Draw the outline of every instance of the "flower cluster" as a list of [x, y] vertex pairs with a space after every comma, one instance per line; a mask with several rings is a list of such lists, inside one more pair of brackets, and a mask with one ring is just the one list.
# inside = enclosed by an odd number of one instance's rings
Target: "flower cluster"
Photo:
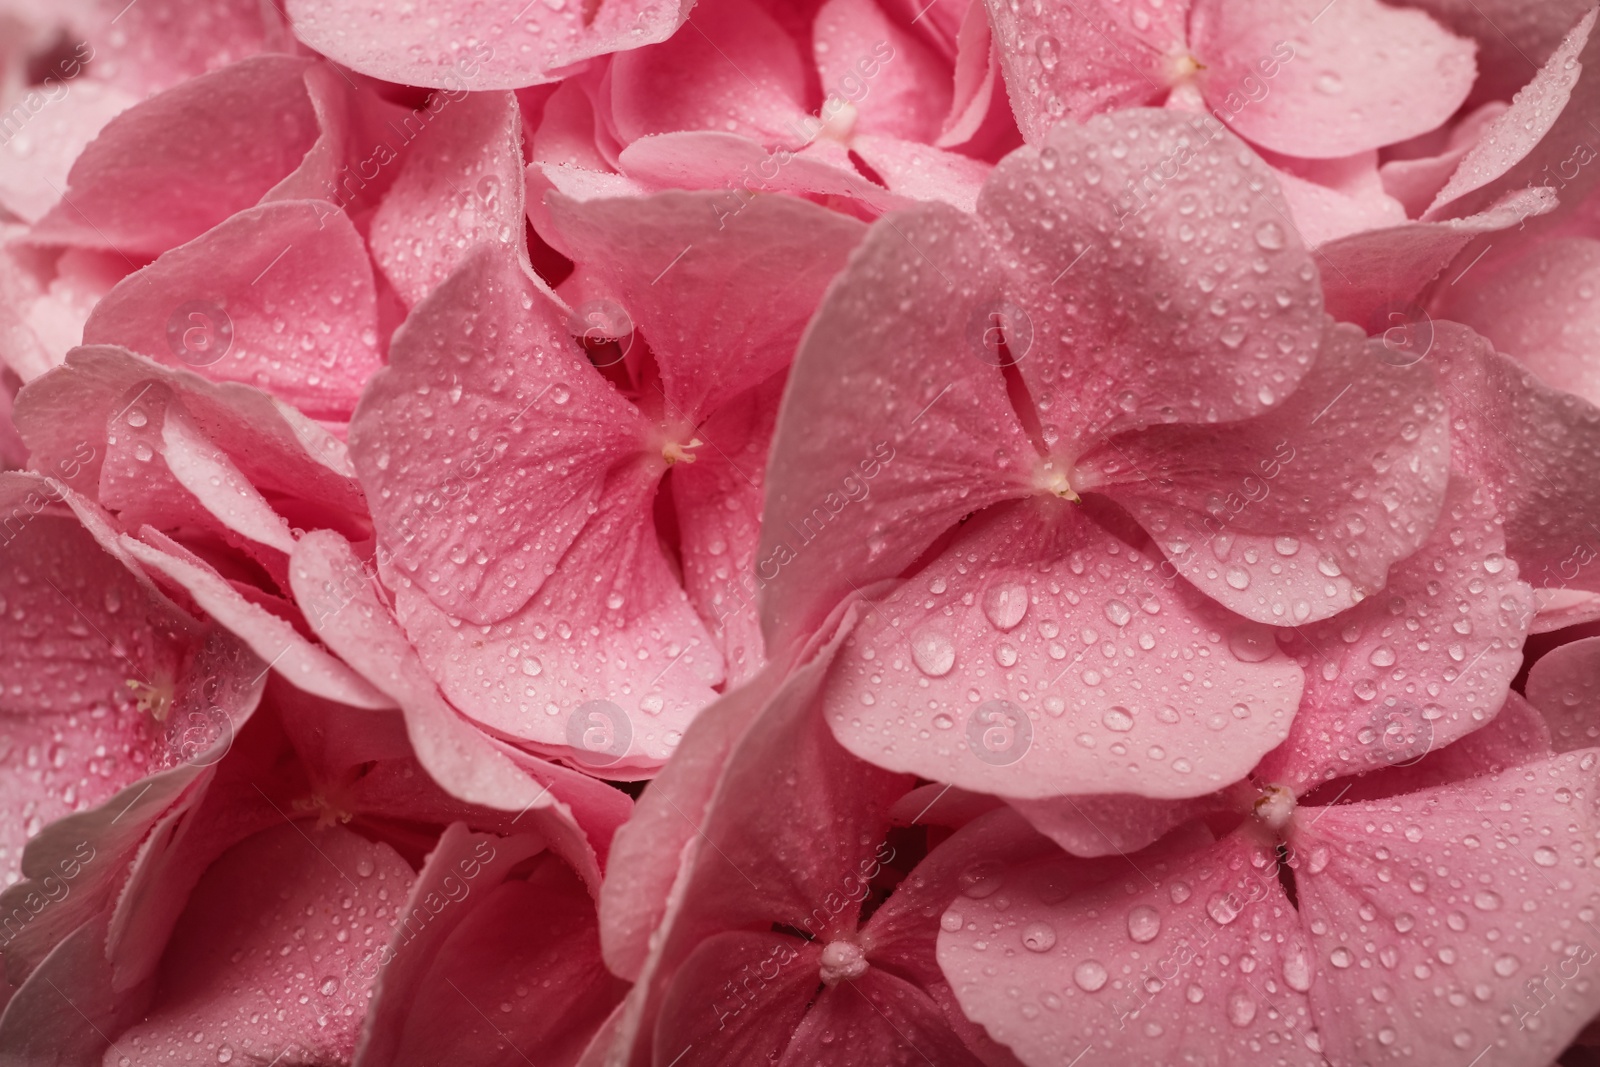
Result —
[[13, 0], [0, 16], [0, 1064], [108, 1067], [198, 1064], [514, 1067], [1064, 1067], [1071, 1064], [1585, 1064], [1600, 1045], [1600, 239], [1600, 8], [1581, 0], [875, 0], [285, 0]]

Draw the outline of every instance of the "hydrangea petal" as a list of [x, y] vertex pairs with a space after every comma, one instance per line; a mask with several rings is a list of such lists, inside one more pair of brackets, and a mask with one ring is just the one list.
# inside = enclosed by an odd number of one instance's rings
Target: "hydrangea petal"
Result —
[[190, 367], [211, 380], [244, 382], [276, 395], [314, 417], [347, 420], [368, 377], [381, 366], [375, 291], [365, 245], [346, 216], [320, 201], [280, 201], [244, 210], [194, 240], [162, 254], [155, 262], [121, 281], [96, 306], [83, 328], [86, 345], [119, 345], [171, 366]]
[[1037, 498], [976, 516], [935, 560], [873, 608], [842, 650], [824, 700], [834, 734], [850, 751], [881, 766], [1004, 796], [1034, 798], [1069, 793], [1121, 793], [1174, 798], [1200, 795], [1242, 778], [1259, 758], [1286, 737], [1301, 690], [1301, 673], [1255, 625], [1219, 609], [1182, 582], [1162, 582], [1151, 559], [1109, 534], [1071, 504]]
[[1432, 371], [1408, 349], [1392, 350], [1345, 325], [1327, 331], [1314, 367], [1298, 389], [1276, 408], [1223, 434], [1210, 428], [1173, 425], [1124, 435], [1080, 459], [1078, 470], [1141, 522], [1183, 577], [1232, 610], [1267, 625], [1298, 625], [1332, 616], [1382, 589], [1389, 567], [1421, 546], [1443, 505], [1449, 473], [1449, 419]]

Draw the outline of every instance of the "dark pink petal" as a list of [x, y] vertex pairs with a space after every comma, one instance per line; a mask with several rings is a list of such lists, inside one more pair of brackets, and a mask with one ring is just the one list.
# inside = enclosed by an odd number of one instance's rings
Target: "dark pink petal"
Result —
[[821, 992], [789, 1039], [778, 1067], [808, 1067], [823, 1062], [843, 1067], [923, 1067], [930, 1062], [951, 1067], [982, 1067], [982, 1062], [953, 1031], [938, 1003], [924, 990], [889, 971], [873, 967], [858, 979], [845, 981]]
[[1229, 111], [1228, 122], [1239, 134], [1274, 151], [1307, 158], [1332, 158], [1400, 142], [1432, 129], [1448, 119], [1467, 97], [1476, 75], [1475, 43], [1451, 34], [1422, 12], [1392, 7], [1377, 0], [1355, 0], [1324, 7], [1325, 0], [1196, 0], [1190, 23], [1190, 48], [1205, 69], [1197, 77], [1209, 105]]
[[1120, 857], [1088, 863], [1056, 858], [1008, 869], [998, 864], [944, 914], [938, 959], [966, 1013], [1031, 1067], [1064, 1064], [1091, 1048], [1128, 1067], [1151, 1067], [1189, 1059], [1211, 1063], [1250, 1063], [1256, 1048], [1271, 1047], [1277, 1062], [1310, 1066], [1324, 1062], [1307, 1042], [1312, 1022], [1304, 977], [1314, 965], [1294, 911], [1279, 884], [1273, 849], [1262, 836], [1245, 829], [1213, 845], [1161, 845], [1128, 861]]
[[868, 612], [842, 652], [824, 698], [829, 721], [842, 745], [877, 765], [1004, 796], [1038, 798], [1067, 793], [1126, 793], [1173, 798], [1202, 795], [1239, 779], [1287, 734], [1302, 685], [1300, 670], [1272, 644], [1270, 631], [1220, 609], [1182, 581], [1161, 581], [1153, 560], [1112, 536], [1072, 504], [1038, 497], [975, 517], [934, 561]]
[[358, 71], [386, 81], [442, 89], [452, 93], [521, 87], [558, 80], [565, 68], [589, 58], [665, 40], [681, 25], [689, 10], [679, 3], [651, 4], [642, 3], [566, 4], [558, 9], [544, 3], [531, 7], [520, 0], [495, 0], [489, 3], [451, 3], [421, 11], [393, 8], [379, 0], [346, 3], [327, 0], [289, 0], [286, 12], [297, 38], [314, 49]]
[[[537, 593], [589, 521], [609, 467], [644, 449], [646, 428], [634, 409], [591, 367], [572, 341], [558, 309], [538, 291], [504, 246], [481, 245], [411, 315], [391, 344], [390, 366], [374, 376], [350, 425], [351, 455], [367, 492], [387, 560], [450, 613], [482, 624], [506, 617]], [[537, 522], [527, 507], [537, 499]]]
[[214, 381], [241, 381], [273, 394], [314, 417], [347, 421], [366, 380], [381, 366], [375, 289], [366, 249], [347, 217], [323, 201], [280, 201], [244, 210], [191, 242], [163, 253], [154, 263], [122, 280], [95, 308], [84, 327], [84, 343], [123, 346], [169, 366], [191, 368]]
[[677, 751], [640, 798], [631, 818], [618, 829], [600, 896], [601, 938], [607, 963], [615, 973], [637, 981], [652, 956], [651, 934], [664, 924], [680, 869], [691, 865], [701, 846], [697, 828], [703, 821], [729, 755], [746, 728], [767, 703], [783, 679], [783, 664], [771, 665], [749, 682], [707, 707], [691, 725]]
[[1529, 185], [1561, 185], [1563, 200], [1581, 197], [1582, 191], [1593, 187], [1593, 178], [1584, 177], [1578, 187], [1566, 190], [1567, 181], [1582, 173], [1580, 164], [1569, 177], [1563, 165], [1558, 178], [1547, 171], [1585, 148], [1591, 161], [1595, 150], [1586, 147], [1593, 131], [1588, 125], [1600, 87], [1595, 71], [1583, 72], [1600, 58], [1600, 41], [1590, 44], [1596, 15], [1591, 11], [1578, 20], [1531, 81], [1518, 92], [1510, 107], [1485, 130], [1429, 207], [1426, 217], [1461, 216], [1481, 210], [1506, 192]]
[[34, 240], [113, 250], [132, 257], [150, 257], [189, 241], [263, 198], [298, 167], [317, 142], [322, 130], [305, 80], [314, 65], [307, 59], [278, 55], [249, 58], [231, 67], [187, 81], [126, 111], [108, 124], [73, 165], [64, 199], [32, 229]]
[[910, 979], [927, 991], [944, 983], [936, 955], [940, 918], [962, 891], [974, 887], [974, 873], [1003, 856], [1009, 862], [1019, 862], [1055, 852], [1051, 845], [1014, 812], [1002, 807], [980, 817], [939, 844], [899, 883], [886, 901], [875, 911], [861, 932], [862, 949], [876, 968], [884, 968]]
[[1549, 723], [1556, 750], [1564, 752], [1593, 746], [1595, 739], [1600, 736], [1600, 637], [1588, 637], [1559, 646], [1535, 661], [1527, 681], [1527, 697]]
[[[292, 1059], [348, 1061], [354, 1050], [372, 979], [358, 968], [363, 958], [382, 949], [399, 917], [399, 907], [416, 876], [394, 850], [337, 827], [305, 828], [292, 824], [263, 832], [234, 847], [212, 866], [193, 892], [162, 965], [158, 992], [147, 1016], [113, 1039], [117, 1048], [135, 1066], [176, 1063], [209, 1064], [237, 1056], [266, 1063], [287, 1052]], [[293, 929], [305, 932], [289, 940]]]
[[1442, 289], [1436, 314], [1470, 326], [1493, 343], [1497, 351], [1512, 355], [1550, 385], [1600, 404], [1600, 363], [1593, 355], [1600, 347], [1600, 314], [1594, 298], [1596, 284], [1600, 284], [1600, 241], [1571, 235], [1539, 243], [1528, 254], [1499, 267], [1473, 274], [1462, 284]]
[[1298, 812], [1289, 836], [1297, 856], [1300, 916], [1309, 935], [1310, 997], [1322, 1048], [1334, 1063], [1373, 1062], [1389, 1056], [1388, 1048], [1410, 1048], [1418, 1062], [1452, 1062], [1503, 1042], [1527, 1062], [1542, 1063], [1555, 1056], [1600, 1008], [1600, 988], [1576, 978], [1596, 952], [1587, 917], [1600, 900], [1600, 885], [1591, 862], [1596, 822], [1593, 806], [1600, 755], [1591, 749], [1529, 763], [1480, 779], [1395, 798]]
[[1486, 724], [1502, 706], [1522, 662], [1522, 645], [1534, 608], [1531, 588], [1518, 578], [1518, 566], [1504, 557], [1505, 540], [1488, 494], [1461, 477], [1453, 479], [1443, 513], [1419, 552], [1392, 568], [1387, 584], [1355, 607], [1315, 625], [1282, 632], [1280, 643], [1297, 657], [1305, 671], [1306, 689], [1287, 744], [1268, 756], [1255, 773], [1262, 781], [1287, 785], [1300, 795], [1325, 780], [1415, 761]]
[[1029, 144], [1040, 144], [1048, 131], [1065, 118], [1078, 123], [1100, 113], [1158, 103], [1182, 73], [1191, 0], [1140, 8], [1099, 0], [1067, 5], [1013, 5], [1003, 0], [986, 0], [988, 11], [1018, 127]]
[[[756, 1063], [778, 1063], [796, 1027], [805, 1016], [817, 986], [821, 948], [786, 933], [726, 931], [701, 941], [677, 970], [663, 998], [646, 1062], [666, 1064], [681, 1056], [686, 1067], [732, 1067]], [[744, 974], [759, 974], [743, 988], [735, 981]]]
[[1161, 426], [1117, 438], [1079, 460], [1078, 473], [1137, 517], [1181, 574], [1223, 605], [1257, 622], [1296, 626], [1334, 615], [1382, 589], [1390, 566], [1414, 552], [1428, 535], [1442, 506], [1449, 474], [1448, 415], [1432, 370], [1407, 351], [1395, 352], [1346, 325], [1327, 331], [1312, 371], [1280, 407], [1223, 432], [1195, 426]]
[[521, 117], [514, 93], [473, 93], [440, 106], [429, 125], [414, 135], [401, 171], [372, 218], [370, 240], [373, 258], [408, 306], [414, 306], [446, 279], [479, 241], [491, 241], [526, 252], [523, 219], [524, 167], [521, 146]]
[[660, 46], [618, 54], [611, 62], [611, 106], [620, 140], [626, 144], [646, 135], [691, 130], [715, 130], [740, 134], [765, 144], [797, 144], [806, 141], [805, 66], [796, 42], [754, 0], [711, 0], [695, 9], [686, 28]]
[[[591, 846], [571, 840], [591, 841], [602, 852], [617, 826], [626, 819], [630, 807], [615, 790], [560, 766], [535, 760], [525, 769], [444, 701], [387, 608], [380, 601], [372, 577], [343, 540], [330, 531], [309, 533], [295, 548], [289, 575], [297, 601], [316, 634], [399, 705], [406, 718], [406, 733], [421, 765], [450, 793], [470, 803], [497, 810], [529, 813], [527, 825], [581, 850]], [[593, 863], [573, 862], [581, 872]]]
[[661, 375], [660, 395], [640, 398], [641, 408], [665, 402], [667, 418], [695, 424], [740, 393], [758, 385], [787, 366], [812, 311], [866, 228], [845, 216], [790, 197], [756, 197], [743, 206], [716, 192], [666, 192], [642, 199], [573, 200], [553, 195], [547, 201], [555, 226], [599, 291], [611, 295], [648, 341]]
[[952, 71], [946, 61], [910, 32], [895, 24], [874, 0], [828, 0], [818, 10], [812, 29], [813, 51], [825, 98], [816, 118], [835, 124], [842, 123], [856, 134], [880, 135], [930, 145], [938, 136], [951, 107]]
[[1429, 358], [1440, 367], [1440, 377], [1456, 428], [1452, 436], [1452, 464], [1479, 480], [1503, 519], [1508, 556], [1518, 562], [1522, 578], [1536, 586], [1600, 591], [1600, 567], [1592, 566], [1600, 540], [1590, 519], [1600, 507], [1600, 483], [1591, 472], [1594, 457], [1600, 454], [1600, 410], [1577, 396], [1553, 390], [1464, 326], [1437, 320], [1433, 323], [1434, 345]]

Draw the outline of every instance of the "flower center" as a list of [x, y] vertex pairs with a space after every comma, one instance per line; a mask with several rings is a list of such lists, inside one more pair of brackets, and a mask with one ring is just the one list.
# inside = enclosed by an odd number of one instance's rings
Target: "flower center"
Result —
[[1176, 85], [1186, 81], [1201, 70], [1205, 70], [1206, 66], [1185, 48], [1181, 48], [1168, 56], [1167, 63], [1167, 72], [1170, 84]]
[[845, 102], [825, 122], [818, 134], [819, 137], [831, 139], [849, 145], [860, 112], [853, 103]]
[[1035, 472], [1034, 483], [1036, 490], [1052, 494], [1060, 498], [1074, 503], [1079, 502], [1080, 498], [1069, 477], [1070, 464], [1057, 460], [1046, 460]]
[[1254, 802], [1253, 811], [1258, 819], [1274, 831], [1280, 831], [1288, 824], [1294, 813], [1296, 806], [1295, 794], [1288, 787], [1274, 785], [1266, 787], [1265, 793]]
[[831, 942], [824, 947], [821, 954], [820, 972], [822, 981], [827, 985], [832, 986], [843, 980], [852, 980], [858, 978], [868, 970], [869, 964], [859, 946], [850, 941], [839, 940]]
[[662, 447], [662, 455], [665, 462], [670, 466], [681, 462], [686, 464], [695, 462], [696, 457], [691, 452], [703, 444], [699, 438], [694, 438], [684, 444], [674, 441], [670, 441]]
[[133, 694], [138, 710], [149, 713], [156, 723], [164, 723], [170, 714], [175, 699], [176, 681], [168, 675], [158, 672], [153, 683], [140, 680], [127, 680], [126, 685]]

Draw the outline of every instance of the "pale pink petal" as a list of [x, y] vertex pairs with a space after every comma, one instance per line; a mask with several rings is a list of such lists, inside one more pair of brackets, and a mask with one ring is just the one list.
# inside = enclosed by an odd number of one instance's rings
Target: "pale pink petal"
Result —
[[505, 246], [484, 244], [469, 254], [455, 274], [415, 309], [391, 344], [390, 365], [374, 376], [350, 425], [351, 454], [368, 493], [385, 558], [450, 613], [482, 624], [506, 617], [535, 595], [589, 521], [609, 467], [642, 452], [646, 430], [638, 415], [579, 353], [556, 306], [538, 292]]
[[1180, 825], [1224, 808], [1215, 794], [1180, 800], [1156, 800], [1141, 796], [1112, 794], [1100, 796], [1050, 797], [1035, 799], [1010, 799], [1006, 802], [1015, 809], [1037, 830], [1070, 854], [1090, 858], [1136, 852], [1152, 844]]
[[[0, 205], [29, 222], [40, 219], [59, 201], [73, 162], [111, 119], [137, 102], [137, 97], [94, 79], [78, 78], [69, 82], [50, 80], [11, 99], [5, 125], [6, 138], [0, 145]], [[79, 47], [92, 51], [87, 43]]]
[[126, 111], [110, 122], [73, 165], [64, 197], [32, 230], [34, 240], [113, 250], [128, 256], [153, 256], [188, 241], [258, 201], [299, 166], [322, 132], [304, 78], [313, 66], [307, 59], [279, 55], [255, 57], [181, 84]]
[[1499, 773], [1555, 754], [1549, 724], [1531, 704], [1512, 689], [1501, 709], [1487, 725], [1475, 730], [1455, 742], [1432, 749], [1386, 769], [1374, 771], [1353, 779], [1330, 782], [1309, 798], [1335, 804], [1335, 798], [1352, 802], [1383, 799]]
[[166, 367], [114, 346], [90, 346], [74, 350], [64, 365], [33, 381], [18, 394], [14, 419], [33, 452], [33, 465], [92, 498], [100, 479], [109, 438], [128, 431], [122, 420], [144, 393], [162, 386], [180, 401], [200, 432], [223, 452], [258, 492], [275, 495], [275, 507], [296, 526], [358, 529], [366, 507], [342, 442], [296, 410], [257, 389], [236, 382], [213, 383], [189, 371]]
[[154, 263], [124, 279], [97, 305], [84, 326], [84, 343], [123, 346], [169, 366], [192, 368], [213, 381], [240, 381], [271, 393], [312, 416], [347, 421], [366, 380], [381, 366], [375, 289], [365, 246], [347, 217], [323, 201], [281, 201], [245, 210], [189, 243], [165, 252]]
[[1228, 123], [1243, 137], [1278, 152], [1311, 159], [1343, 156], [1412, 138], [1445, 122], [1466, 99], [1476, 74], [1475, 43], [1451, 34], [1422, 12], [1392, 7], [1377, 0], [1353, 0], [1325, 6], [1325, 0], [1196, 0], [1190, 23], [1190, 47], [1205, 69], [1197, 76], [1208, 103], [1229, 110]]
[[891, 809], [891, 815], [896, 826], [940, 826], [957, 829], [1004, 804], [996, 797], [955, 788], [947, 784], [929, 783], [910, 791], [898, 800]]
[[1064, 119], [1077, 123], [1100, 113], [1159, 103], [1181, 72], [1180, 61], [1187, 56], [1187, 28], [1192, 0], [1139, 8], [1103, 0], [1087, 0], [1080, 4], [1011, 4], [1005, 0], [985, 0], [1010, 98], [1023, 137], [1031, 144], [1041, 143], [1049, 130]]
[[813, 51], [824, 95], [817, 117], [829, 122], [850, 114], [853, 132], [928, 144], [934, 141], [951, 107], [952, 72], [947, 62], [913, 34], [896, 25], [874, 0], [827, 0], [818, 10], [812, 27]]
[[1594, 954], [1586, 917], [1600, 900], [1600, 886], [1592, 867], [1596, 752], [1587, 749], [1533, 762], [1487, 777], [1399, 797], [1298, 813], [1290, 830], [1290, 846], [1297, 852], [1300, 918], [1309, 934], [1308, 957], [1315, 975], [1309, 994], [1322, 1049], [1334, 1063], [1373, 1062], [1387, 1057], [1389, 1047], [1410, 1049], [1419, 1062], [1448, 1062], [1503, 1041], [1529, 1064], [1554, 1058], [1600, 1007], [1600, 988], [1574, 979]]
[[177, 0], [156, 0], [125, 8], [114, 2], [85, 5], [92, 77], [108, 81], [140, 98], [262, 52], [290, 51], [291, 42], [278, 6], [262, 6], [249, 0], [227, 0], [196, 6]]
[[954, 147], [974, 139], [997, 105], [1010, 112], [1005, 96], [998, 49], [994, 44], [985, 5], [968, 1], [956, 38], [957, 51], [954, 68], [953, 96], [950, 113], [946, 118], [939, 137], [932, 142], [940, 148]]
[[951, 277], [1000, 290], [1000, 280], [992, 258], [966, 256], [962, 249], [982, 247], [977, 225], [952, 208], [933, 204], [871, 229], [825, 299], [796, 356], [771, 453], [758, 575], [766, 584], [761, 611], [770, 652], [811, 632], [852, 588], [898, 574], [960, 518], [991, 503], [1027, 493], [1035, 454], [1008, 403], [1001, 371], [979, 359], [966, 338], [974, 310], [950, 298]]
[[969, 212], [975, 210], [979, 193], [991, 167], [968, 156], [926, 145], [884, 136], [862, 135], [852, 139], [852, 150], [884, 181], [891, 192], [913, 200], [940, 201]]
[[1355, 607], [1315, 625], [1282, 632], [1280, 643], [1299, 659], [1306, 675], [1306, 690], [1287, 743], [1267, 757], [1255, 773], [1261, 780], [1287, 785], [1301, 795], [1322, 781], [1416, 760], [1485, 725], [1500, 708], [1522, 663], [1522, 643], [1534, 608], [1531, 588], [1517, 577], [1518, 566], [1504, 557], [1505, 541], [1488, 494], [1460, 476], [1452, 481], [1444, 509], [1426, 544], [1391, 570], [1387, 584]]
[[684, 588], [700, 618], [705, 621], [726, 662], [730, 687], [745, 683], [766, 663], [758, 609], [758, 594], [762, 584], [754, 568], [760, 540], [766, 458], [783, 383], [779, 375], [741, 398], [736, 398], [699, 426], [698, 433], [705, 442], [694, 463], [675, 465], [669, 482], [678, 527], [678, 557], [682, 570]]
[[495, 0], [489, 3], [443, 5], [426, 12], [394, 8], [377, 0], [348, 3], [325, 0], [290, 0], [286, 10], [296, 36], [312, 48], [362, 73], [388, 81], [441, 89], [454, 93], [522, 87], [557, 80], [572, 64], [621, 49], [637, 48], [667, 39], [683, 22], [689, 7], [671, 0], [663, 4], [619, 3], [528, 6], [523, 0]]
[[[1508, 103], [1499, 100], [1486, 103], [1464, 116], [1450, 128], [1448, 138], [1427, 154], [1388, 159], [1379, 168], [1383, 186], [1389, 195], [1402, 203], [1409, 217], [1417, 218], [1422, 215], [1484, 133], [1509, 107]], [[1427, 134], [1421, 140], [1433, 141]], [[1399, 145], [1396, 149], [1404, 149], [1409, 145]]]
[[1223, 605], [1259, 622], [1282, 626], [1328, 618], [1382, 589], [1390, 565], [1414, 552], [1428, 535], [1443, 503], [1449, 474], [1449, 417], [1431, 366], [1417, 362], [1409, 350], [1394, 352], [1349, 326], [1335, 326], [1325, 333], [1317, 361], [1299, 388], [1271, 412], [1231, 427], [1229, 434], [1195, 426], [1162, 426], [1118, 438], [1080, 458], [1073, 480], [1112, 497], [1140, 521], [1181, 574]]
[[1407, 218], [1403, 207], [1386, 192], [1379, 178], [1376, 151], [1369, 151], [1342, 158], [1299, 161], [1269, 153], [1267, 157], [1277, 171], [1276, 177], [1302, 240], [1311, 248], [1342, 236], [1404, 223]]
[[403, 168], [372, 218], [369, 239], [374, 259], [408, 306], [414, 306], [447, 278], [479, 240], [509, 245], [526, 257], [524, 224], [524, 168], [521, 144], [521, 117], [514, 93], [474, 93], [445, 105], [407, 147]]
[[1405, 328], [1423, 318], [1412, 308], [1428, 284], [1438, 277], [1447, 285], [1459, 278], [1486, 248], [1472, 247], [1475, 239], [1487, 247], [1494, 238], [1482, 236], [1520, 225], [1527, 219], [1548, 213], [1556, 207], [1556, 197], [1546, 189], [1528, 189], [1517, 193], [1480, 214], [1463, 219], [1413, 223], [1357, 233], [1329, 241], [1316, 250], [1328, 313], [1341, 321], [1362, 325], [1370, 334], [1382, 334], [1390, 328]]
[[[1214, 121], [1167, 110], [1140, 110], [1059, 127], [1042, 147], [1014, 152], [995, 169], [980, 199], [980, 216], [1000, 238], [993, 254], [1013, 262], [1002, 293], [981, 293], [990, 301], [1006, 295], [1029, 317], [1036, 351], [1018, 359], [1052, 452], [1066, 459], [1108, 434], [1157, 423], [1213, 423], [1258, 414], [1282, 401], [1311, 365], [1322, 333], [1322, 305], [1314, 264], [1290, 226], [1270, 169]], [[1037, 189], [1038, 205], [1025, 194], [1030, 185]]]
[[1543, 634], [1574, 626], [1600, 621], [1600, 594], [1579, 590], [1568, 590], [1557, 588], [1544, 588], [1534, 591], [1538, 610], [1530, 626], [1530, 634]]
[[1112, 536], [1071, 503], [1035, 498], [974, 517], [936, 559], [868, 612], [840, 655], [824, 700], [831, 727], [846, 748], [878, 765], [1009, 797], [1040, 798], [1061, 794], [1126, 793], [1172, 798], [1202, 795], [1244, 777], [1259, 758], [1286, 738], [1301, 689], [1301, 671], [1272, 643], [1270, 631], [1220, 609], [1182, 581], [1162, 581], [1152, 560]]
[[56, 253], [14, 242], [0, 248], [0, 360], [25, 383], [63, 362], [68, 351], [81, 342], [84, 324], [95, 306], [118, 281], [133, 269], [133, 265], [117, 253], [70, 249]]
[[[1600, 61], [1600, 41], [1590, 45], [1596, 15], [1591, 11], [1578, 20], [1562, 42], [1528, 84], [1519, 90], [1510, 107], [1485, 130], [1433, 201], [1425, 217], [1460, 216], [1481, 210], [1500, 194], [1529, 184], [1552, 185], [1555, 179], [1543, 172], [1585, 147], [1592, 132], [1587, 124], [1600, 86], [1600, 77], [1591, 69], [1584, 78], [1584, 69]], [[1577, 196], [1594, 184], [1590, 177], [1570, 193]], [[1563, 188], [1568, 177], [1564, 166], [1560, 174]], [[1582, 166], [1574, 167], [1573, 178], [1580, 175]]]
[[[214, 864], [193, 892], [163, 963], [154, 1003], [145, 1018], [114, 1038], [116, 1048], [106, 1053], [109, 1064], [214, 1064], [223, 1053], [267, 1063], [289, 1050], [296, 1060], [349, 1060], [372, 981], [358, 970], [362, 958], [383, 948], [415, 875], [394, 850], [337, 827], [321, 829], [284, 825], [241, 842]], [[358, 1008], [352, 1013], [332, 1011], [336, 991]], [[341, 900], [351, 900], [366, 914], [363, 922], [346, 915]], [[286, 929], [306, 931], [284, 951]], [[284, 990], [306, 989], [308, 1000], [279, 995]]]
[[1474, 92], [1475, 99], [1499, 98], [1509, 100], [1560, 45], [1567, 32], [1594, 6], [1587, 0], [1551, 0], [1533, 5], [1517, 0], [1413, 0], [1409, 5], [1428, 12], [1453, 32], [1476, 39], [1479, 47], [1479, 81]]
[[[539, 826], [551, 838], [564, 841], [574, 836], [565, 827], [586, 832], [594, 848], [603, 853], [615, 828], [627, 818], [630, 805], [613, 789], [560, 766], [538, 761], [524, 769], [445, 703], [375, 589], [372, 577], [343, 540], [328, 530], [308, 534], [295, 549], [289, 572], [296, 598], [316, 634], [399, 705], [405, 716], [408, 737], [420, 763], [450, 794], [482, 807], [528, 814], [529, 827]], [[583, 871], [591, 864], [575, 862], [574, 866]]]
[[1557, 751], [1570, 751], [1593, 746], [1596, 738], [1600, 738], [1600, 637], [1588, 637], [1559, 646], [1537, 660], [1530, 671], [1527, 683], [1527, 697], [1549, 723]]
[[1600, 279], [1600, 241], [1570, 235], [1539, 243], [1527, 254], [1495, 269], [1484, 269], [1462, 284], [1442, 289], [1435, 314], [1468, 325], [1492, 342], [1497, 350], [1514, 357], [1550, 385], [1600, 404], [1600, 321], [1600, 306], [1594, 298]]
[[1550, 388], [1521, 366], [1495, 352], [1487, 341], [1459, 324], [1435, 321], [1432, 354], [1456, 426], [1452, 438], [1452, 465], [1477, 478], [1503, 518], [1507, 555], [1518, 563], [1522, 578], [1535, 586], [1600, 591], [1600, 568], [1587, 565], [1596, 557], [1596, 535], [1589, 518], [1600, 508], [1600, 484], [1590, 472], [1594, 457], [1600, 453], [1600, 412], [1585, 400]]
[[610, 94], [612, 112], [620, 139], [626, 144], [646, 135], [691, 130], [717, 130], [749, 137], [764, 144], [796, 144], [805, 141], [805, 68], [797, 43], [754, 0], [706, 0], [688, 19], [688, 26], [657, 47], [622, 53], [612, 59]]
[[621, 153], [620, 164], [629, 176], [639, 181], [666, 188], [721, 190], [720, 215], [731, 216], [753, 201], [758, 193], [828, 194], [855, 199], [878, 213], [906, 205], [907, 199], [881, 187], [850, 167], [843, 166], [829, 156], [844, 153], [837, 141], [813, 142], [807, 149], [792, 151], [781, 147], [769, 150], [748, 136], [711, 130], [655, 134], [630, 143]]
[[685, 593], [664, 552], [651, 515], [659, 475], [641, 464], [620, 467], [599, 490], [596, 508], [539, 592], [515, 613], [485, 627], [465, 628], [407, 580], [389, 571], [383, 575], [394, 590], [396, 615], [447, 699], [474, 720], [505, 736], [521, 739], [542, 753], [571, 760], [616, 778], [647, 777], [665, 762], [689, 721], [713, 699], [726, 674], [719, 649]]
[[97, 917], [70, 931], [29, 979], [20, 982], [0, 1018], [0, 1056], [9, 1062], [63, 1067], [98, 1064], [107, 1044], [106, 1031], [117, 1032], [137, 1016], [137, 1000], [112, 985], [110, 970], [103, 957], [104, 917]]
[[1133, 858], [1133, 871], [1122, 857], [1085, 863], [1058, 858], [989, 872], [981, 893], [958, 897], [942, 919], [938, 959], [966, 1013], [1031, 1067], [1068, 1063], [1090, 1047], [1120, 1066], [1149, 1067], [1188, 1060], [1209, 1063], [1252, 1063], [1256, 1048], [1271, 1047], [1276, 1063], [1312, 1066], [1324, 1062], [1306, 1043], [1312, 1012], [1300, 975], [1310, 964], [1295, 912], [1279, 884], [1273, 849], [1265, 837], [1246, 828], [1211, 846], [1159, 846]]
[[310, 693], [350, 706], [370, 709], [393, 707], [392, 701], [323, 648], [301, 636], [292, 625], [242, 597], [215, 571], [124, 535], [123, 548], [149, 570], [164, 575], [182, 587], [210, 617], [236, 635], [252, 651], [290, 683]]
[[610, 294], [648, 341], [661, 377], [660, 392], [639, 398], [641, 411], [665, 405], [664, 419], [695, 425], [737, 395], [757, 386], [787, 366], [810, 315], [866, 230], [860, 222], [792, 197], [756, 197], [731, 216], [722, 194], [667, 192], [642, 199], [572, 200], [553, 195], [547, 202], [555, 226], [598, 291]]

